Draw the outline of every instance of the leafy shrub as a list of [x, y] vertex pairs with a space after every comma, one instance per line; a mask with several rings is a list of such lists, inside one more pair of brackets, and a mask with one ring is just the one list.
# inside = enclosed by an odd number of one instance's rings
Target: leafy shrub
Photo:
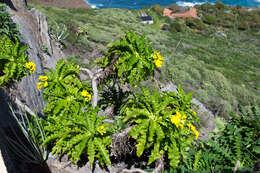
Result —
[[18, 41], [14, 44], [6, 35], [2, 35], [1, 37], [0, 35], [0, 87], [1, 87], [9, 82], [16, 81], [18, 81], [27, 74], [30, 73], [34, 73], [35, 71], [35, 64], [32, 62], [28, 62], [28, 57], [26, 54], [26, 50], [29, 48], [26, 46], [21, 46]]
[[15, 23], [13, 22], [12, 22], [10, 14], [7, 12], [6, 7], [5, 5], [0, 4], [0, 35], [6, 35], [13, 41], [21, 41], [21, 38], [19, 34], [18, 28], [17, 28]]
[[94, 110], [89, 109], [88, 111], [84, 112], [74, 113], [73, 116], [48, 116], [46, 124], [44, 128], [46, 131], [47, 137], [43, 144], [52, 145], [52, 153], [57, 156], [67, 154], [72, 162], [76, 162], [80, 160], [84, 155], [88, 155], [89, 162], [92, 168], [95, 159], [98, 159], [101, 165], [107, 164], [111, 165], [111, 163], [107, 149], [111, 142], [111, 136], [113, 129], [110, 124], [101, 122], [104, 118], [97, 115], [98, 109]]
[[216, 20], [215, 16], [210, 15], [206, 15], [202, 17], [203, 22], [205, 22], [207, 24], [211, 24], [211, 25], [216, 23]]
[[260, 155], [260, 149], [259, 151], [260, 141], [259, 131], [260, 123], [260, 111], [259, 106], [249, 106], [245, 107], [240, 107], [241, 115], [233, 114], [231, 119], [225, 124], [224, 129], [207, 140], [200, 142], [198, 146], [190, 149], [189, 151], [189, 155], [184, 161], [178, 168], [179, 170], [183, 170], [186, 172], [205, 172], [209, 170], [216, 172], [233, 172], [235, 165], [239, 162], [238, 172], [251, 172], [254, 164], [259, 161]]
[[132, 93], [129, 91], [123, 91], [123, 90], [119, 85], [114, 82], [111, 84], [108, 85], [110, 86], [105, 86], [102, 92], [101, 93], [101, 99], [99, 100], [99, 104], [102, 109], [106, 108], [110, 106], [113, 106], [113, 111], [115, 115], [118, 115], [121, 107], [123, 105], [127, 102], [128, 96]]
[[247, 30], [249, 28], [248, 23], [249, 22], [242, 21], [241, 20], [238, 24], [237, 28], [240, 30]]
[[122, 83], [136, 84], [141, 81], [146, 80], [148, 76], [153, 76], [154, 71], [155, 67], [160, 67], [163, 62], [163, 57], [153, 49], [150, 43], [149, 44], [144, 36], [140, 37], [134, 32], [128, 32], [127, 30], [125, 37], [121, 38], [121, 39], [114, 42], [109, 45], [110, 47], [105, 57], [104, 57], [98, 61], [99, 65], [104, 68], [113, 66], [113, 72], [117, 78], [121, 78]]
[[69, 33], [65, 24], [61, 25], [62, 24], [53, 23], [55, 24], [50, 27], [50, 32], [53, 36], [56, 41], [62, 43], [63, 45], [65, 40], [66, 40], [69, 35]]
[[181, 159], [186, 156], [186, 150], [191, 144], [194, 137], [198, 138], [198, 132], [193, 124], [200, 122], [195, 112], [191, 110], [191, 97], [192, 93], [185, 95], [183, 90], [179, 88], [177, 93], [166, 92], [159, 94], [157, 90], [154, 91], [153, 95], [150, 95], [149, 91], [143, 88], [142, 94], [135, 95], [135, 97], [127, 102], [121, 111], [121, 113], [124, 117], [123, 122], [130, 122], [133, 126], [129, 134], [132, 137], [137, 140], [137, 156], [141, 156], [145, 149], [151, 149], [151, 154], [149, 157], [148, 165], [165, 154], [167, 155], [172, 167], [176, 168]]
[[162, 16], [163, 14], [164, 8], [161, 6], [157, 4], [153, 5], [151, 8], [158, 16]]
[[170, 25], [170, 31], [173, 32], [184, 32], [186, 29], [186, 25], [185, 24], [180, 22], [181, 21], [173, 21]]
[[57, 115], [71, 116], [75, 113], [79, 113], [83, 107], [86, 108], [90, 107], [91, 95], [89, 94], [90, 88], [88, 84], [80, 81], [81, 80], [75, 76], [79, 74], [79, 66], [72, 63], [65, 62], [64, 60], [59, 60], [56, 65], [56, 70], [48, 69], [50, 73], [45, 73], [45, 76], [40, 76], [39, 78], [40, 82], [38, 82], [37, 87], [40, 90], [43, 86], [44, 97], [48, 102], [44, 108], [44, 112], [48, 115], [54, 116]]
[[199, 19], [191, 18], [187, 18], [185, 21], [186, 25], [191, 28], [193, 29], [202, 30], [206, 29], [206, 27], [204, 23]]
[[225, 4], [223, 3], [224, 2], [218, 1], [215, 3], [215, 7], [220, 10], [225, 8]]

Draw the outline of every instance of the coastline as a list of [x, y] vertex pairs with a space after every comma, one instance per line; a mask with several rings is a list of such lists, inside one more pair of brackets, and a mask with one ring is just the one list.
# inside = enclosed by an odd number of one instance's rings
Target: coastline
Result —
[[47, 6], [51, 6], [65, 8], [91, 8], [89, 4], [84, 0], [27, 0], [28, 3], [32, 3], [39, 4]]

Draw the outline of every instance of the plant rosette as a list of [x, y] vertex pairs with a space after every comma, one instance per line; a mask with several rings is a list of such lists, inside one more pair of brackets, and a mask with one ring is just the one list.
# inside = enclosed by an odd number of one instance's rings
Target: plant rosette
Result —
[[164, 154], [167, 155], [170, 162], [170, 166], [176, 168], [181, 160], [186, 157], [188, 147], [192, 145], [194, 138], [198, 139], [198, 132], [193, 124], [199, 124], [199, 120], [196, 114], [191, 109], [191, 94], [185, 95], [182, 89], [180, 87], [178, 93], [172, 93], [168, 92], [159, 94], [156, 89], [152, 96], [147, 89], [143, 89], [142, 94], [138, 94], [125, 105], [121, 111], [121, 113], [124, 117], [122, 121], [130, 123], [133, 127], [128, 135], [137, 140], [137, 156], [140, 157], [143, 153], [145, 149], [151, 149], [151, 155], [149, 156], [148, 165], [152, 163], [163, 156]]
[[23, 77], [27, 75], [28, 74], [33, 74], [36, 70], [36, 66], [34, 62], [30, 62], [28, 61], [28, 57], [25, 51], [29, 48], [26, 46], [21, 46], [18, 41], [14, 43], [5, 35], [2, 36], [0, 36], [0, 87], [1, 87], [9, 83], [9, 82], [18, 81]]
[[153, 76], [155, 68], [161, 68], [163, 61], [164, 63], [164, 59], [158, 52], [153, 49], [151, 44], [147, 41], [145, 36], [140, 37], [134, 32], [126, 31], [126, 36], [114, 42], [109, 44], [109, 49], [107, 53], [104, 57], [96, 62], [103, 68], [111, 66], [113, 67], [113, 74], [117, 76], [123, 84], [135, 84], [145, 80], [147, 80], [148, 76], [154, 77]]
[[60, 155], [67, 154], [72, 162], [76, 162], [80, 160], [82, 155], [87, 155], [91, 166], [92, 167], [95, 159], [98, 159], [100, 164], [103, 166], [106, 164], [111, 165], [108, 149], [112, 141], [111, 135], [115, 132], [111, 124], [103, 122], [104, 117], [98, 116], [97, 113], [98, 109], [92, 110], [91, 109], [88, 111], [83, 113], [75, 114], [69, 117], [63, 115], [57, 116], [52, 116], [48, 117], [46, 121], [46, 125], [44, 128], [46, 131], [47, 137], [44, 143], [45, 144], [52, 146], [52, 153], [56, 155]]
[[47, 101], [47, 104], [44, 109], [44, 112], [49, 115], [55, 115], [66, 114], [70, 116], [81, 111], [81, 109], [86, 109], [90, 107], [91, 97], [91, 90], [90, 84], [81, 81], [77, 76], [79, 72], [79, 66], [73, 63], [69, 63], [64, 61], [65, 60], [61, 60], [57, 62], [56, 69], [48, 69], [50, 73], [46, 73], [39, 77], [39, 81], [37, 87], [40, 91], [43, 87], [43, 93], [44, 97]]

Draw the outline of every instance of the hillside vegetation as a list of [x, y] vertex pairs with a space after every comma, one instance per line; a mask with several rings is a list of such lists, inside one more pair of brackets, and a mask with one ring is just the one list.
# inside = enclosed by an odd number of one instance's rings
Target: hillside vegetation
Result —
[[[41, 10], [48, 18], [50, 34], [67, 55], [68, 60], [74, 60], [76, 63], [62, 59], [57, 62], [55, 67], [40, 74], [36, 73], [38, 83], [34, 86], [42, 93], [46, 103], [42, 111], [44, 116], [38, 116], [27, 106], [26, 111], [31, 115], [29, 119], [26, 113], [20, 112], [18, 116], [10, 106], [11, 111], [26, 139], [20, 140], [8, 139], [9, 150], [23, 161], [43, 167], [47, 159], [60, 162], [64, 156], [68, 158], [70, 167], [90, 167], [93, 173], [100, 166], [102, 171], [117, 172], [131, 172], [133, 168], [137, 168], [136, 172], [171, 173], [188, 172], [192, 173], [211, 172], [259, 172], [260, 144], [259, 130], [260, 126], [259, 85], [259, 28], [257, 20], [260, 16], [259, 9], [247, 9], [239, 7], [228, 7], [219, 2], [214, 5], [205, 4], [197, 7], [200, 19], [171, 19], [162, 16], [163, 8], [157, 5], [141, 10], [113, 9], [64, 9], [31, 5]], [[3, 82], [0, 87], [8, 87], [25, 76], [34, 73], [36, 69], [35, 63], [27, 61], [28, 57], [25, 52], [28, 47], [18, 45], [22, 40], [5, 7], [0, 12], [0, 49], [0, 59], [3, 63], [0, 67], [0, 75]], [[205, 125], [205, 117], [192, 102], [193, 92], [186, 91], [194, 91], [195, 96], [214, 112], [216, 127], [212, 133], [208, 133], [208, 138], [203, 135], [202, 129]], [[142, 12], [150, 14], [156, 22], [152, 25], [142, 25], [139, 18]], [[176, 92], [158, 90], [168, 82], [180, 85]], [[169, 5], [170, 9], [176, 12], [186, 10], [175, 5]], [[46, 45], [40, 45], [42, 53], [51, 54]], [[31, 145], [32, 150], [28, 149], [24, 142]], [[84, 73], [88, 74], [91, 79], [85, 79]]]
[[[124, 30], [133, 30], [140, 34], [146, 34], [148, 39], [153, 43], [154, 48], [160, 51], [162, 55], [166, 58], [166, 62], [162, 69], [162, 73], [165, 73], [164, 78], [159, 80], [172, 82], [177, 85], [181, 84], [186, 91], [195, 91], [195, 97], [207, 105], [216, 115], [225, 116], [226, 112], [233, 110], [236, 111], [238, 104], [246, 105], [251, 104], [259, 104], [260, 97], [259, 90], [260, 85], [259, 81], [260, 73], [259, 69], [260, 65], [260, 41], [259, 22], [258, 21], [260, 13], [260, 9], [248, 10], [244, 8], [221, 6], [221, 3], [216, 5], [205, 4], [201, 6], [197, 6], [198, 12], [202, 19], [189, 19], [185, 20], [181, 19], [174, 20], [161, 16], [162, 10], [160, 6], [155, 6], [150, 9], [137, 10], [119, 9], [67, 9], [52, 7], [46, 7], [35, 5], [31, 5], [31, 7], [36, 7], [48, 17], [48, 21], [50, 25], [50, 32], [54, 34], [61, 30], [67, 29], [67, 36], [64, 40], [60, 40], [63, 45], [64, 50], [67, 54], [68, 58], [73, 59], [80, 64], [84, 64], [87, 66], [94, 65], [94, 59], [102, 57], [107, 48], [108, 43], [124, 35]], [[147, 25], [141, 24], [140, 19], [141, 12], [146, 12], [152, 16], [155, 22], [153, 25]], [[174, 5], [169, 8], [178, 11], [177, 7]], [[242, 26], [247, 26], [247, 28], [242, 28]], [[241, 25], [245, 23], [248, 25]]]

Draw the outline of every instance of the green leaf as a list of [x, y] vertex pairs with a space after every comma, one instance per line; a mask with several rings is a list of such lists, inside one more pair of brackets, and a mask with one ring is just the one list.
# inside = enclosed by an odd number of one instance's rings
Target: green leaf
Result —
[[170, 161], [170, 166], [174, 168], [177, 168], [180, 161], [180, 154], [179, 150], [175, 141], [172, 141], [172, 142], [168, 150], [168, 157]]
[[253, 151], [259, 154], [260, 154], [260, 146], [254, 146], [253, 149]]
[[95, 155], [95, 146], [93, 141], [91, 139], [88, 143], [88, 148], [87, 153], [88, 151], [88, 157], [91, 169], [93, 166]]
[[102, 140], [98, 139], [100, 138], [96, 138], [95, 137], [94, 142], [98, 149], [98, 153], [99, 151], [102, 157], [102, 161], [103, 159], [105, 163], [109, 165], [111, 165], [111, 163], [108, 152], [106, 149], [106, 146], [103, 145]]

